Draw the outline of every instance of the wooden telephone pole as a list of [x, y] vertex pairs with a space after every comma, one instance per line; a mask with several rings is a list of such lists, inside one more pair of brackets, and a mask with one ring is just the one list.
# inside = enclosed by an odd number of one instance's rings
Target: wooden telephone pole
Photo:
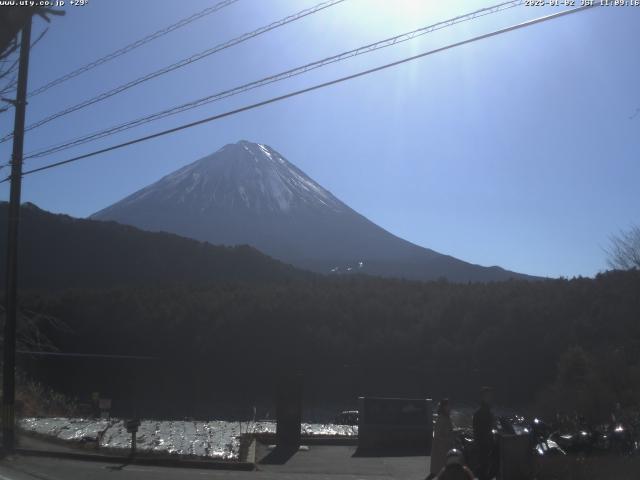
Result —
[[8, 237], [6, 263], [6, 292], [5, 296], [6, 314], [4, 330], [3, 379], [2, 412], [2, 422], [3, 444], [5, 449], [10, 452], [14, 451], [16, 442], [15, 433], [15, 360], [16, 338], [17, 300], [18, 233], [21, 196], [22, 169], [28, 70], [31, 32], [31, 18], [29, 18], [22, 28], [16, 101], [15, 108], [13, 147], [11, 163], [10, 194], [8, 213]]

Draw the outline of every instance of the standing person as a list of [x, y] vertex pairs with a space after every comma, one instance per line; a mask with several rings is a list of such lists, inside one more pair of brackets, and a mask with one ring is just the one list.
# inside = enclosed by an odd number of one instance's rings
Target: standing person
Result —
[[437, 412], [437, 417], [434, 430], [434, 436], [431, 453], [430, 462], [430, 474], [428, 479], [435, 478], [446, 464], [447, 454], [455, 445], [455, 440], [452, 423], [450, 416], [450, 407], [448, 398], [445, 398], [440, 401]]
[[483, 387], [481, 391], [481, 401], [480, 406], [473, 416], [473, 425], [474, 441], [477, 458], [477, 464], [475, 473], [479, 480], [489, 480], [494, 448], [492, 431], [495, 421], [491, 408], [492, 393], [490, 387]]

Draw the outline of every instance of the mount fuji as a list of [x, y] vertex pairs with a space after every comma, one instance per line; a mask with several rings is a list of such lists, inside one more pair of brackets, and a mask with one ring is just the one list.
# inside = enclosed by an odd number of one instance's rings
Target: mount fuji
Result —
[[469, 263], [408, 242], [383, 229], [349, 207], [291, 163], [271, 147], [243, 140], [223, 147], [216, 152], [184, 167], [91, 216], [95, 220], [114, 221], [152, 231], [164, 231], [215, 244], [235, 245], [248, 244], [271, 256], [299, 267], [323, 273], [363, 272], [367, 274], [425, 280], [444, 278], [453, 281], [489, 281], [532, 277], [508, 271], [496, 266], [486, 267]]

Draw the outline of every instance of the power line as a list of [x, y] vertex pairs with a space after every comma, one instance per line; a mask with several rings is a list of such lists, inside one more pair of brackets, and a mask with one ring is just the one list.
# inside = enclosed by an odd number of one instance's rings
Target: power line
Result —
[[[216, 120], [292, 97], [296, 96], [379, 71], [436, 53], [511, 31], [529, 26], [562, 16], [592, 8], [597, 5], [586, 5], [524, 22], [519, 24], [474, 37], [397, 61], [309, 87], [266, 100], [189, 123], [102, 149], [24, 172], [24, 176], [97, 155], [152, 139]], [[7, 181], [6, 177], [0, 183]]]
[[[4, 86], [0, 87], [0, 96], [8, 93], [15, 89], [17, 85], [17, 72]], [[0, 79], [5, 77], [14, 73], [18, 66], [18, 59], [16, 58], [9, 67], [0, 72]], [[33, 49], [44, 37], [48, 31], [48, 27], [45, 28], [31, 44], [30, 48]], [[0, 113], [7, 111], [10, 107], [0, 107]], [[5, 98], [0, 98], [3, 101], [12, 104], [13, 102]], [[5, 60], [0, 60], [0, 63], [9, 63], [9, 59]]]
[[[384, 70], [421, 58], [505, 33], [527, 27], [557, 18], [589, 9], [598, 6], [596, 4], [582, 6], [541, 17], [504, 28], [431, 50], [419, 54], [346, 76], [292, 92], [263, 101], [242, 107], [179, 126], [91, 152], [23, 172], [23, 175], [32, 174], [74, 162], [156, 138], [217, 120], [243, 112], [255, 109], [273, 103], [357, 78], [376, 72]], [[0, 181], [0, 183], [8, 181], [10, 176]]]
[[357, 56], [408, 41], [426, 34], [467, 21], [509, 9], [523, 4], [524, 0], [514, 0], [488, 7], [392, 37], [316, 61], [230, 89], [226, 90], [192, 101], [105, 129], [35, 151], [26, 155], [26, 159], [42, 157], [102, 138], [157, 120], [186, 111], [220, 100], [227, 98], [267, 85], [309, 72], [313, 70]]
[[29, 97], [36, 96], [53, 87], [78, 76], [88, 71], [136, 49], [141, 46], [189, 24], [197, 20], [213, 13], [238, 1], [239, 0], [224, 0], [214, 5], [180, 20], [177, 22], [159, 30], [123, 47], [78, 68], [40, 87], [29, 92]]
[[[295, 21], [345, 1], [346, 0], [327, 0], [312, 7], [301, 11], [277, 21], [210, 48], [131, 81], [51, 115], [27, 126], [24, 131], [29, 131], [34, 129], [61, 117], [104, 100], [138, 85], [207, 57], [220, 51], [227, 49], [287, 24]], [[13, 133], [8, 133], [0, 139], [0, 143], [6, 142], [12, 137]]]

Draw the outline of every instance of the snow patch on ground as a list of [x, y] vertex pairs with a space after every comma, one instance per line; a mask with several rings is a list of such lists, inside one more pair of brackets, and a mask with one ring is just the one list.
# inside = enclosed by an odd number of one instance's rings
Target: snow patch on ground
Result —
[[[239, 438], [242, 433], [276, 433], [276, 422], [262, 421], [253, 423], [220, 421], [178, 421], [142, 420], [137, 435], [137, 447], [140, 452], [161, 453], [221, 460], [239, 460]], [[129, 451], [131, 436], [127, 431], [123, 420], [115, 419], [110, 420], [56, 417], [58, 418], [24, 418], [19, 420], [19, 427], [24, 431], [71, 443], [96, 443], [102, 449]], [[358, 426], [302, 423], [301, 428], [302, 435], [317, 436], [357, 436]]]

